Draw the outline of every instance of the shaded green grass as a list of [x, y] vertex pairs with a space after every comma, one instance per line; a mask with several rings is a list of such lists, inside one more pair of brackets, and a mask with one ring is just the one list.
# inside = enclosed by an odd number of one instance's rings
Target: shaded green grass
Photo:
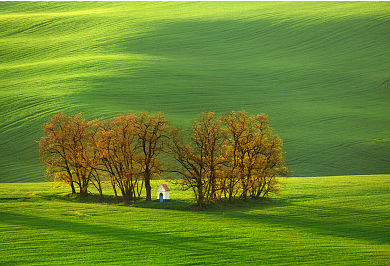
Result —
[[[358, 176], [295, 178], [283, 179], [283, 194], [268, 201], [253, 201], [236, 204], [214, 206], [205, 211], [189, 211], [193, 201], [190, 192], [180, 191], [178, 187], [168, 182], [171, 189], [171, 201], [164, 203], [153, 202], [148, 204], [142, 201], [128, 206], [123, 205], [94, 203], [89, 200], [82, 202], [78, 199], [66, 196], [70, 189], [63, 187], [52, 188], [50, 183], [0, 184], [0, 265], [89, 265], [94, 264], [117, 265], [270, 265], [382, 265], [388, 265], [390, 254], [390, 175]], [[153, 188], [157, 187], [163, 181], [154, 181]]]
[[57, 3], [28, 2], [24, 3], [4, 2], [0, 5], [0, 182], [43, 181], [43, 170], [39, 163], [37, 145], [33, 142], [41, 137], [40, 127], [53, 115], [62, 110], [72, 113], [83, 112], [86, 117], [111, 117], [119, 113], [144, 110], [161, 111], [176, 125], [188, 126], [195, 115], [201, 112], [214, 111], [219, 114], [244, 109], [251, 113], [266, 113], [271, 117], [275, 130], [285, 142], [286, 159], [297, 176], [389, 173], [390, 111], [390, 93], [388, 85], [390, 64], [387, 52], [390, 48], [390, 5], [386, 2], [305, 2], [283, 3], [261, 2], [127, 2], [65, 2]]

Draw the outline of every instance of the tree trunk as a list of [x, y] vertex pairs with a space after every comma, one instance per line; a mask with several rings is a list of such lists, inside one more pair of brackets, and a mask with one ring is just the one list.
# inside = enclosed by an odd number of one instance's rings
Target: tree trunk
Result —
[[115, 181], [111, 180], [111, 182], [114, 193], [117, 205], [118, 203], [119, 205], [119, 202], [116, 188]]
[[100, 181], [98, 183], [97, 189], [99, 193], [101, 201], [102, 204], [104, 202], [104, 198], [102, 190], [102, 187]]
[[131, 204], [130, 203], [131, 199], [131, 195], [130, 197], [129, 195], [125, 193], [125, 194], [122, 195], [123, 201], [125, 205]]
[[198, 184], [198, 188], [197, 186], [198, 193], [198, 197], [197, 201], [198, 199], [197, 205], [199, 209], [202, 209], [204, 204], [205, 199], [203, 190], [203, 186], [199, 183]]
[[70, 183], [70, 185], [72, 190], [72, 194], [76, 194], [76, 191], [72, 180]]
[[101, 185], [99, 181], [99, 187], [98, 189], [100, 196], [102, 204], [104, 202], [104, 198]]
[[151, 191], [150, 178], [151, 180], [150, 175], [146, 174], [145, 175], [145, 181], [146, 197], [146, 201], [150, 202], [151, 200]]
[[86, 186], [84, 187], [80, 187], [80, 195], [87, 195], [88, 193], [88, 187]]

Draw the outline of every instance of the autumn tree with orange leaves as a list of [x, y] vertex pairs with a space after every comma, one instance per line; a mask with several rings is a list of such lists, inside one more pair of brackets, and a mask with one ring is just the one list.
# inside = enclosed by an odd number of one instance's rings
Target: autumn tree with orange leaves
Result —
[[139, 198], [142, 190], [142, 185], [139, 184], [142, 178], [141, 157], [138, 151], [140, 147], [138, 137], [138, 132], [136, 125], [138, 122], [138, 117], [133, 114], [115, 116], [111, 122], [101, 122], [99, 125], [99, 129], [94, 142], [94, 149], [99, 155], [99, 170], [108, 174], [113, 189], [117, 200], [117, 187], [120, 191], [122, 196], [123, 202], [127, 204], [131, 201]]
[[271, 192], [278, 193], [278, 177], [288, 173], [288, 169], [284, 163], [281, 138], [273, 134], [267, 116], [263, 114], [259, 115], [249, 116], [245, 111], [228, 113], [228, 115], [217, 118], [214, 113], [203, 113], [193, 122], [190, 141], [185, 141], [185, 136], [182, 130], [174, 129], [171, 133], [171, 149], [174, 158], [179, 164], [178, 172], [184, 177], [182, 183], [185, 188], [189, 188], [193, 190], [198, 207], [201, 208], [211, 202], [224, 197], [229, 200], [236, 198], [240, 199], [255, 198], [267, 198]]
[[124, 202], [127, 203], [140, 197], [143, 185], [146, 189], [146, 201], [151, 201], [151, 179], [163, 172], [164, 166], [161, 157], [165, 150], [166, 143], [168, 139], [167, 133], [169, 128], [169, 122], [162, 113], [152, 114], [143, 112], [139, 114], [120, 115], [107, 122], [85, 120], [81, 114], [70, 116], [61, 113], [53, 117], [43, 128], [44, 136], [39, 142], [41, 161], [47, 165], [47, 175], [54, 179], [62, 181], [70, 185], [72, 193], [76, 193], [75, 184], [80, 188], [80, 194], [87, 194], [89, 185], [94, 184], [103, 199], [101, 180], [102, 173], [106, 173], [110, 179], [115, 195], [117, 195], [117, 187], [120, 191]]
[[139, 114], [136, 124], [135, 122], [140, 148], [139, 156], [140, 154], [141, 160], [140, 165], [142, 169], [142, 174], [146, 192], [146, 201], [151, 201], [151, 181], [153, 177], [161, 174], [164, 170], [164, 165], [160, 157], [167, 151], [166, 146], [168, 140], [169, 122], [162, 113], [152, 114], [143, 112]]
[[110, 121], [105, 122], [98, 120], [88, 121], [80, 114], [69, 116], [62, 113], [55, 115], [43, 128], [44, 135], [39, 142], [41, 161], [47, 165], [47, 176], [62, 181], [70, 185], [73, 194], [78, 186], [80, 194], [87, 194], [89, 185], [94, 185], [104, 200], [101, 182], [108, 176], [116, 197], [119, 190], [125, 203], [139, 199], [144, 187], [146, 194], [146, 201], [151, 201], [151, 180], [167, 170], [167, 158], [161, 159], [169, 152], [177, 166], [169, 171], [181, 173], [183, 188], [192, 189], [199, 208], [222, 198], [228, 199], [267, 198], [270, 193], [279, 193], [278, 177], [290, 173], [284, 161], [283, 143], [278, 135], [274, 134], [266, 114], [248, 115], [245, 111], [233, 112], [218, 118], [213, 112], [200, 114], [193, 122], [190, 137], [181, 128], [171, 128], [168, 120], [161, 113], [153, 114], [146, 112], [116, 116]]
[[97, 130], [95, 121], [88, 121], [80, 114], [69, 116], [63, 113], [60, 113], [51, 118], [49, 122], [43, 128], [44, 136], [38, 142], [41, 161], [46, 164], [47, 168], [46, 173], [49, 178], [56, 180], [62, 181], [70, 185], [73, 194], [76, 192], [75, 184], [79, 189], [79, 194], [88, 194], [88, 188], [92, 181], [97, 175], [96, 166], [98, 162], [98, 154], [91, 149], [91, 140], [95, 137]]
[[230, 200], [235, 196], [241, 199], [252, 198], [266, 198], [272, 192], [279, 192], [278, 177], [284, 175], [288, 175], [289, 171], [285, 164], [284, 157], [282, 150], [282, 142], [278, 135], [274, 135], [270, 125], [268, 116], [264, 114], [252, 115], [248, 115], [245, 111], [233, 112], [221, 118], [224, 125], [223, 133], [225, 136], [225, 140], [224, 152], [226, 160], [222, 175], [223, 177], [223, 190]]
[[223, 137], [221, 133], [221, 122], [215, 118], [215, 114], [211, 112], [209, 113], [202, 113], [198, 118], [194, 120], [192, 127], [192, 134], [189, 142], [185, 140], [184, 132], [178, 128], [171, 131], [171, 141], [170, 148], [174, 158], [179, 163], [179, 167], [176, 171], [183, 177], [182, 185], [187, 189], [192, 189], [197, 203], [197, 207], [202, 208], [216, 198], [217, 193], [221, 190], [218, 172], [221, 171], [222, 164], [225, 159], [222, 154]]

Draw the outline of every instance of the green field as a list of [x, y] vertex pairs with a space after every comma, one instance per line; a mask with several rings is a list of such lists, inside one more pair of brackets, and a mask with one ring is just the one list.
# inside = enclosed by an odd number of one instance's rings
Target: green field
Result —
[[[390, 2], [0, 2], [0, 265], [337, 265], [390, 265], [390, 56]], [[202, 112], [214, 111], [219, 115], [242, 108], [251, 114], [264, 113], [270, 116], [275, 131], [284, 141], [287, 162], [297, 177], [282, 179], [282, 194], [267, 201], [220, 203], [200, 212], [190, 210], [195, 201], [190, 191], [183, 191], [169, 181], [153, 180], [153, 191], [162, 181], [171, 187], [171, 201], [165, 203], [139, 201], [128, 206], [114, 203], [111, 190], [106, 186], [107, 202], [101, 205], [97, 196], [82, 198], [67, 195], [71, 189], [45, 182], [44, 168], [39, 161], [37, 140], [42, 136], [41, 126], [51, 117], [61, 111], [72, 113], [82, 112], [87, 119], [102, 117], [107, 119], [121, 113], [145, 110], [153, 112], [162, 111], [174, 125], [188, 127], [194, 117]]]
[[[65, 195], [70, 191], [68, 187], [52, 188], [52, 183], [0, 183], [0, 265], [166, 265], [390, 265], [390, 175], [371, 176], [311, 177], [297, 177], [281, 180], [285, 187], [283, 194], [265, 202], [244, 202], [228, 205], [216, 205], [203, 212], [189, 211], [193, 200], [190, 192], [185, 192], [168, 182], [171, 189], [171, 201], [164, 203], [153, 202], [149, 204], [142, 201], [129, 206], [81, 201]], [[153, 185], [154, 191], [161, 182], [157, 181]]]
[[37, 141], [42, 135], [40, 127], [53, 115], [63, 110], [69, 113], [82, 112], [87, 118], [102, 117], [108, 118], [120, 113], [143, 110], [162, 111], [174, 124], [186, 127], [199, 112], [213, 111], [223, 114], [232, 110], [245, 110], [252, 114], [265, 113], [272, 119], [275, 131], [284, 140], [287, 161], [297, 176], [365, 174], [390, 174], [390, 56], [390, 2], [57, 2], [0, 2], [0, 182], [21, 182], [44, 181], [44, 169], [39, 164]]

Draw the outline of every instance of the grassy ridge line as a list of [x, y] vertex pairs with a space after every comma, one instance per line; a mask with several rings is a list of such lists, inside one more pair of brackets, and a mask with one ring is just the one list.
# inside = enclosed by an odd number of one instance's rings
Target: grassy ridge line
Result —
[[[293, 264], [356, 265], [386, 265], [390, 254], [390, 219], [389, 215], [390, 175], [371, 176], [316, 177], [283, 179], [284, 188], [283, 194], [267, 202], [251, 202], [227, 206], [216, 206], [204, 212], [189, 211], [193, 199], [190, 191], [180, 191], [179, 187], [168, 183], [171, 190], [171, 201], [165, 204], [140, 202], [130, 206], [110, 204], [84, 203], [64, 196], [70, 188], [52, 188], [50, 183], [0, 184], [0, 237], [0, 264], [5, 265], [64, 265], [104, 263], [110, 265], [141, 264], [158, 265], [212, 265], [289, 265]], [[162, 181], [156, 181], [152, 184], [155, 190]]]
[[387, 23], [389, 19], [387, 3], [263, 3], [98, 3], [3, 3], [0, 7], [2, 61], [0, 65], [1, 89], [1, 153], [1, 181], [42, 180], [42, 169], [39, 165], [34, 141], [40, 137], [40, 127], [52, 115], [60, 110], [71, 112], [83, 112], [87, 117], [112, 116], [118, 113], [143, 110], [162, 111], [177, 125], [188, 125], [193, 117], [200, 112], [213, 110], [220, 113], [243, 108], [251, 113], [265, 112], [275, 121], [274, 126], [286, 144], [287, 158], [298, 175], [365, 173], [377, 173], [390, 171], [380, 158], [388, 157], [388, 98], [389, 94], [381, 85], [388, 77], [389, 60], [383, 52], [389, 49]]

